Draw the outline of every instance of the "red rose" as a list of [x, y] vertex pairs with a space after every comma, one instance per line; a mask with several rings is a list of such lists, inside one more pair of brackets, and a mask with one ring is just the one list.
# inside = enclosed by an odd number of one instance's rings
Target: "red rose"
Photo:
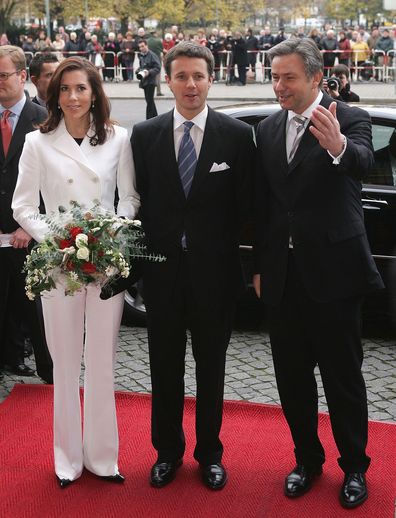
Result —
[[61, 239], [59, 242], [59, 247], [60, 249], [64, 249], [70, 247], [72, 243], [71, 240], [65, 239]]
[[96, 272], [96, 267], [93, 263], [89, 262], [85, 262], [81, 267], [83, 272], [87, 274], [90, 274]]
[[88, 242], [89, 244], [94, 243], [96, 243], [98, 240], [94, 235], [90, 234], [88, 234]]
[[83, 229], [80, 227], [73, 227], [68, 231], [74, 240], [78, 234], [83, 233]]

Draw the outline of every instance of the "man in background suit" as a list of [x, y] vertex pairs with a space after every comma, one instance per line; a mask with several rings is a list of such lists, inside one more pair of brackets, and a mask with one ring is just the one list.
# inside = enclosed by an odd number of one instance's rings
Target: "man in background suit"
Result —
[[366, 390], [361, 370], [363, 355], [361, 341], [361, 306], [364, 295], [383, 286], [369, 249], [364, 223], [361, 199], [361, 179], [368, 171], [373, 162], [370, 118], [363, 110], [335, 101], [320, 91], [323, 74], [323, 58], [315, 43], [308, 39], [284, 41], [270, 50], [273, 87], [282, 109], [259, 124], [257, 135], [258, 154], [255, 189], [256, 199], [256, 272], [254, 283], [257, 293], [269, 308], [270, 336], [277, 383], [283, 410], [290, 428], [295, 447], [296, 466], [286, 478], [284, 490], [287, 497], [297, 497], [309, 490], [315, 478], [321, 474], [325, 453], [318, 436], [318, 398], [314, 367], [319, 366], [329, 410], [334, 438], [340, 453], [339, 464], [345, 475], [340, 494], [341, 504], [345, 507], [356, 507], [365, 501], [367, 494], [365, 474], [370, 462], [366, 452], [368, 421]]
[[185, 440], [182, 424], [184, 400], [184, 377], [187, 330], [191, 333], [192, 350], [196, 363], [197, 398], [196, 403], [196, 445], [193, 457], [200, 463], [202, 481], [211, 489], [221, 489], [227, 481], [226, 471], [221, 462], [223, 449], [219, 436], [222, 418], [225, 361], [237, 296], [242, 288], [242, 282], [238, 243], [240, 229], [248, 210], [250, 194], [250, 178], [254, 157], [254, 144], [251, 127], [213, 111], [205, 103], [212, 81], [214, 62], [210, 50], [191, 42], [181, 42], [167, 53], [164, 62], [167, 82], [175, 97], [177, 107], [170, 112], [134, 126], [131, 139], [136, 173], [137, 189], [141, 199], [141, 217], [149, 250], [164, 254], [168, 260], [162, 263], [148, 263], [143, 266], [144, 297], [147, 310], [149, 347], [152, 387], [152, 442], [159, 455], [150, 473], [151, 484], [156, 487], [163, 487], [174, 478], [185, 452]]
[[[11, 204], [18, 174], [18, 165], [26, 134], [35, 129], [36, 125], [46, 118], [47, 113], [45, 109], [32, 103], [25, 95], [24, 88], [26, 77], [26, 63], [23, 51], [17, 47], [7, 45], [0, 47], [0, 111], [1, 117], [0, 176], [0, 233], [2, 237], [0, 251], [0, 367], [17, 375], [32, 376], [35, 372], [24, 364], [24, 338], [21, 328], [23, 323], [27, 323], [30, 328], [38, 325], [36, 306], [27, 300], [24, 287], [25, 275], [21, 272], [31, 238], [17, 223], [13, 218]], [[43, 377], [48, 377], [47, 381], [51, 381], [52, 373], [40, 373]], [[35, 347], [34, 339], [32, 335], [33, 347]]]
[[55, 71], [59, 65], [59, 60], [55, 54], [36, 54], [30, 63], [29, 70], [32, 83], [34, 84], [37, 90], [37, 94], [32, 98], [32, 102], [40, 105], [46, 108], [48, 85]]

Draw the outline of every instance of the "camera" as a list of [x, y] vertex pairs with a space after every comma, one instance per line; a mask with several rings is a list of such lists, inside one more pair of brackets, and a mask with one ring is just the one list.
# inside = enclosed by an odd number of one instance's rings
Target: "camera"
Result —
[[334, 76], [327, 79], [327, 85], [329, 89], [334, 91], [338, 90], [338, 92], [341, 88], [341, 83], [339, 79], [336, 77]]
[[140, 69], [136, 72], [136, 76], [138, 80], [142, 80], [147, 77], [149, 73], [148, 70], [145, 69], [141, 70]]

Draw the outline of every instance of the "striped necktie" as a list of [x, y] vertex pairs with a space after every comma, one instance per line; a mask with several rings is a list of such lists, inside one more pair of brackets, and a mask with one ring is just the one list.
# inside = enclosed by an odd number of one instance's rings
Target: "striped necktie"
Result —
[[288, 163], [290, 163], [294, 157], [298, 147], [303, 135], [303, 129], [304, 129], [307, 118], [302, 116], [294, 116], [291, 120], [291, 121], [295, 126], [296, 133], [290, 152], [288, 156]]
[[9, 147], [12, 137], [12, 127], [9, 118], [12, 113], [10, 110], [5, 110], [2, 114], [0, 122], [0, 126], [2, 137], [2, 141], [4, 153], [4, 156], [6, 156], [8, 152]]
[[178, 167], [182, 185], [186, 198], [188, 197], [197, 163], [197, 158], [193, 140], [191, 139], [190, 131], [194, 124], [192, 121], [184, 121], [184, 132], [179, 149], [178, 160]]

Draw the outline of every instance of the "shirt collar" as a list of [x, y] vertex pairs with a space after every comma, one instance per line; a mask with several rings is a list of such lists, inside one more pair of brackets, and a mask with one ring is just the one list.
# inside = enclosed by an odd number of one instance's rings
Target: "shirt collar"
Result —
[[[204, 109], [191, 120], [202, 132], [204, 132], [207, 118], [208, 114], [208, 108], [206, 104]], [[175, 106], [174, 111], [174, 130], [178, 129], [184, 122], [188, 120], [178, 112], [177, 108]]]
[[0, 114], [1, 114], [7, 109], [12, 112], [12, 114], [16, 115], [19, 118], [24, 107], [26, 101], [26, 97], [25, 93], [24, 93], [22, 98], [15, 104], [9, 108], [4, 108], [1, 104], [0, 107]]
[[291, 110], [288, 111], [288, 119], [289, 123], [290, 121], [293, 117], [298, 116], [296, 117], [302, 116], [308, 119], [308, 121], [311, 117], [312, 113], [314, 110], [320, 103], [323, 97], [323, 92], [319, 91], [317, 96], [313, 103], [303, 112], [300, 114], [298, 114]]
[[44, 107], [46, 108], [46, 101], [42, 99], [37, 95], [36, 94], [36, 98], [39, 104]]

